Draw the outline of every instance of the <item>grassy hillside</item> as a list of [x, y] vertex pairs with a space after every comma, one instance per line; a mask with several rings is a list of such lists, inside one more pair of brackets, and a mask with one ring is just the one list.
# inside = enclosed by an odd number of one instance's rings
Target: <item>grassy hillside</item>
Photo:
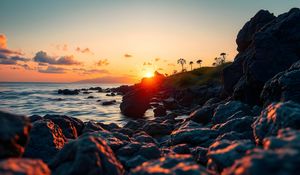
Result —
[[203, 67], [186, 72], [180, 73], [175, 74], [168, 77], [167, 78], [164, 83], [164, 86], [171, 86], [181, 88], [193, 86], [198, 85], [196, 86], [214, 83], [222, 83], [222, 76], [221, 78], [223, 68], [231, 64], [231, 62], [229, 62], [222, 65], [215, 67]]

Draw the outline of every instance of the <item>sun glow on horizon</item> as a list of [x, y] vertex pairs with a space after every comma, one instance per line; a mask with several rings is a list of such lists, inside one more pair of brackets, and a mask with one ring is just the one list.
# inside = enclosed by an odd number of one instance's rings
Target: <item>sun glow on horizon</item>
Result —
[[154, 72], [149, 71], [145, 73], [144, 77], [149, 78], [150, 78], [154, 76]]

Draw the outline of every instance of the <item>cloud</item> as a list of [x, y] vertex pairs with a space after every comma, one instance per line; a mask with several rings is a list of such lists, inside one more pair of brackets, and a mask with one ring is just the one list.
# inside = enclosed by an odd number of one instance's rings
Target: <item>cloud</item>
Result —
[[44, 63], [55, 65], [77, 65], [81, 64], [81, 63], [75, 60], [73, 55], [67, 56], [63, 56], [57, 59], [53, 57], [48, 55], [47, 53], [43, 51], [38, 51], [34, 57], [33, 56], [33, 61], [38, 62], [36, 63], [41, 63], [46, 64]]
[[143, 66], [151, 66], [153, 64], [149, 62], [145, 62], [144, 61]]
[[43, 73], [48, 73], [57, 74], [61, 74], [65, 73], [66, 69], [65, 68], [50, 66], [49, 66], [45, 69], [38, 69], [38, 72]]
[[93, 54], [93, 53], [89, 48], [85, 48], [83, 49], [79, 47], [78, 47], [74, 50], [81, 53]]
[[109, 65], [109, 63], [107, 59], [100, 59], [97, 63], [98, 66], [105, 66]]
[[165, 69], [161, 68], [156, 69], [159, 71], [163, 71]]
[[18, 64], [18, 66], [22, 67], [26, 70], [35, 70], [37, 68], [32, 68], [27, 64]]
[[126, 58], [129, 58], [134, 57], [132, 55], [128, 54], [124, 54], [125, 59]]
[[7, 46], [6, 40], [6, 36], [4, 34], [0, 34], [0, 48], [6, 48]]
[[175, 64], [171, 63], [169, 63], [168, 66], [175, 66]]
[[157, 62], [160, 61], [160, 58], [155, 58], [156, 63]]
[[72, 69], [73, 71], [78, 73], [81, 74], [109, 74], [109, 71], [104, 69], [89, 69], [79, 68], [76, 68]]
[[8, 49], [7, 46], [6, 36], [4, 34], [0, 34], [0, 64], [15, 65], [16, 65], [18, 61], [22, 61], [25, 62], [31, 60], [22, 56], [24, 55], [21, 52]]

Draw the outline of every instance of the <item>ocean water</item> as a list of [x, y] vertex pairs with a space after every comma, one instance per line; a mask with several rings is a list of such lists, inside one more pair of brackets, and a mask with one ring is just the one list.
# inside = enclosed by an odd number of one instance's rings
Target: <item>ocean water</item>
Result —
[[[61, 95], [57, 93], [57, 89], [77, 89], [95, 87], [110, 88], [120, 86], [117, 84], [86, 84], [64, 83], [0, 83], [0, 110], [8, 111], [12, 113], [21, 114], [29, 116], [34, 114], [43, 116], [47, 114], [55, 114], [66, 115], [78, 118], [84, 121], [93, 120], [111, 124], [112, 122], [123, 125], [130, 119], [120, 113], [119, 106], [123, 97], [119, 95], [111, 97], [106, 95], [106, 93], [99, 93], [96, 91], [88, 90], [93, 93], [87, 94], [80, 93], [79, 95]], [[116, 100], [116, 105], [103, 106], [97, 100], [105, 101], [110, 100]], [[153, 116], [150, 110], [145, 113], [146, 118]], [[93, 96], [96, 98], [90, 99], [86, 98], [89, 96]]]

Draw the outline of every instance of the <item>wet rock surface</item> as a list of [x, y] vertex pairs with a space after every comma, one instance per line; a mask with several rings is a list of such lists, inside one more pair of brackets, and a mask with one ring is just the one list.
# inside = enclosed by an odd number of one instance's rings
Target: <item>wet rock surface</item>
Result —
[[26, 145], [28, 141], [29, 134], [31, 127], [31, 123], [30, 125], [29, 119], [24, 116], [17, 115], [1, 111], [0, 112], [0, 159], [11, 157], [20, 157], [24, 152], [24, 148]]
[[115, 157], [113, 152], [110, 148], [106, 143], [105, 140], [100, 137], [95, 137], [87, 134], [82, 136], [75, 141], [72, 141], [65, 145], [65, 146], [59, 153], [51, 163], [50, 167], [52, 170], [54, 175], [57, 174], [73, 175], [80, 174], [95, 175], [93, 174], [114, 175], [120, 175], [124, 174], [124, 170], [122, 165]]
[[45, 119], [46, 120], [41, 120], [34, 122], [31, 130], [29, 134], [30, 134], [30, 138], [25, 150], [24, 156], [30, 158], [38, 158], [43, 160], [44, 162], [49, 163], [50, 160], [57, 154], [59, 150], [63, 148], [64, 144], [66, 143], [66, 139], [62, 132], [61, 128], [53, 122], [51, 120]]
[[7, 175], [51, 175], [51, 172], [47, 165], [42, 161], [38, 159], [24, 159], [11, 158], [4, 160], [0, 161], [0, 174]]

